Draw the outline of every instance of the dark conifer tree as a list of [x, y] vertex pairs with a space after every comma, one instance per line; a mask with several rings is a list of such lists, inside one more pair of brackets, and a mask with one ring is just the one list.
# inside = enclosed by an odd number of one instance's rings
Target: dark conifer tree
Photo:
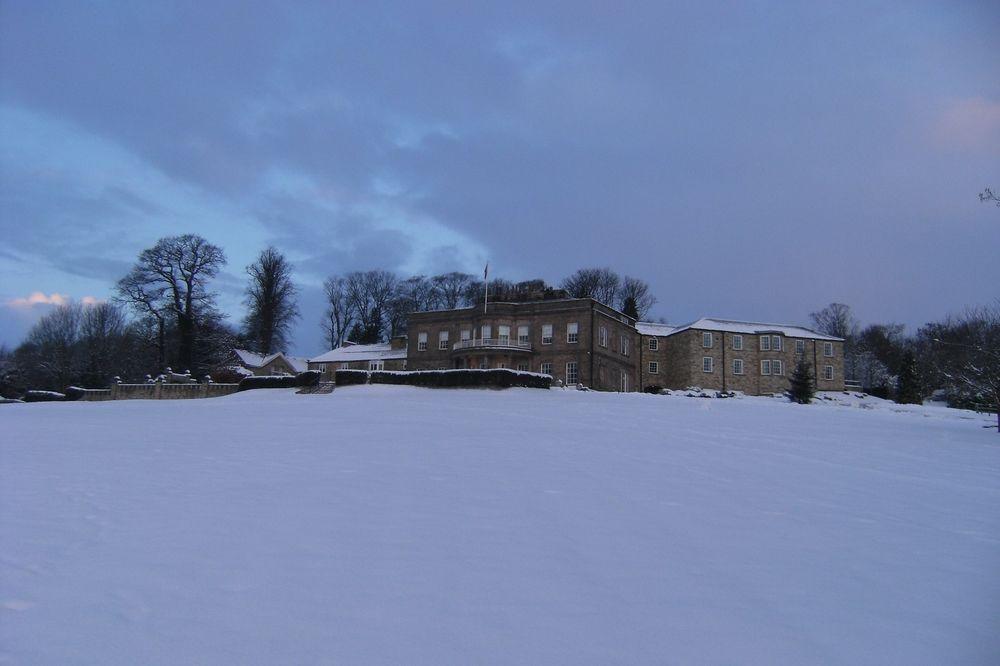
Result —
[[623, 302], [622, 309], [622, 313], [637, 320], [640, 319], [636, 301], [633, 297], [629, 296]]
[[896, 401], [902, 404], [920, 404], [922, 400], [921, 389], [916, 360], [915, 356], [912, 351], [907, 350], [904, 354], [900, 367], [900, 372], [898, 378]]
[[815, 385], [811, 365], [803, 356], [798, 361], [791, 376], [789, 393], [790, 399], [794, 402], [801, 404], [809, 404], [815, 395]]

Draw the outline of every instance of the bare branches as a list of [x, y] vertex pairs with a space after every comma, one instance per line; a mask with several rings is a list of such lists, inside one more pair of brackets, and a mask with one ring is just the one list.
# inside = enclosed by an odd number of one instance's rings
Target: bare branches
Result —
[[292, 266], [275, 247], [268, 247], [260, 253], [255, 262], [245, 268], [251, 280], [246, 290], [245, 302], [249, 309], [244, 321], [245, 333], [259, 353], [267, 355], [277, 351], [286, 351], [291, 324], [300, 316], [296, 302], [297, 289], [291, 278]]

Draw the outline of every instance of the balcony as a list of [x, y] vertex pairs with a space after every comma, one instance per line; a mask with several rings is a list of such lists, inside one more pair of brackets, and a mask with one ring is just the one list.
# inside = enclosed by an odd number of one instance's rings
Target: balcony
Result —
[[453, 351], [459, 351], [489, 349], [511, 351], [532, 352], [531, 344], [527, 342], [520, 342], [514, 339], [506, 338], [482, 338], [478, 339], [463, 340], [453, 345]]

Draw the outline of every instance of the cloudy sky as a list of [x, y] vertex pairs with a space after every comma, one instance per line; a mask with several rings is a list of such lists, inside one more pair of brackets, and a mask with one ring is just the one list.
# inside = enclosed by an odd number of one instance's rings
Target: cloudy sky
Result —
[[608, 266], [649, 280], [660, 302], [653, 314], [676, 323], [703, 315], [796, 322], [832, 300], [850, 303], [863, 321], [898, 321], [913, 326], [1000, 296], [1000, 210], [976, 199], [987, 185], [1000, 190], [1000, 7], [996, 2], [802, 3], [459, 3], [55, 2], [0, 1], [0, 343], [14, 345], [40, 313], [67, 299], [105, 299], [139, 252], [164, 235], [197, 232], [225, 249], [230, 264], [216, 285], [234, 322], [240, 319], [244, 267], [263, 246], [273, 243], [292, 258], [303, 287], [303, 315], [294, 351], [321, 352], [319, 283], [329, 274], [378, 266], [408, 273], [490, 269], [508, 278], [558, 280], [580, 266]]

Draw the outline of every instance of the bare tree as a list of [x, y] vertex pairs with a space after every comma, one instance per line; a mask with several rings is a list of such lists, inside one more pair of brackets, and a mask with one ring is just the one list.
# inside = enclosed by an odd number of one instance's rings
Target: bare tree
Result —
[[30, 388], [63, 389], [76, 379], [80, 366], [79, 343], [82, 308], [77, 302], [59, 306], [39, 319], [26, 336], [26, 342], [19, 351], [25, 354], [21, 361], [28, 372], [32, 382], [41, 384]]
[[433, 281], [422, 275], [417, 275], [397, 282], [395, 292], [389, 303], [388, 322], [390, 336], [406, 334], [408, 316], [413, 312], [435, 310], [439, 303], [439, 293]]
[[199, 325], [221, 317], [214, 306], [214, 295], [207, 290], [207, 282], [216, 275], [226, 261], [223, 251], [200, 236], [187, 234], [180, 236], [162, 238], [154, 246], [143, 251], [129, 274], [118, 283], [119, 297], [137, 308], [165, 319], [170, 316], [176, 327], [178, 342], [177, 358], [180, 369], [190, 369], [197, 357], [197, 335]]
[[349, 273], [346, 277], [348, 299], [354, 311], [357, 320], [351, 332], [356, 332], [355, 341], [362, 343], [374, 343], [383, 339], [388, 324], [389, 304], [395, 292], [397, 277], [392, 273], [383, 269]]
[[106, 387], [114, 375], [121, 374], [128, 355], [127, 319], [122, 307], [113, 303], [102, 302], [83, 308], [80, 323], [80, 340], [83, 359], [82, 378], [84, 384], [93, 387]]
[[979, 194], [979, 197], [982, 202], [994, 202], [1000, 208], [1000, 195], [992, 191], [991, 188], [986, 188], [983, 192]]
[[810, 314], [810, 319], [818, 332], [828, 335], [847, 339], [857, 334], [858, 328], [857, 320], [853, 316], [850, 306], [840, 303], [832, 303], [821, 310]]
[[327, 307], [321, 325], [332, 349], [342, 346], [355, 322], [355, 311], [348, 292], [347, 280], [339, 276], [331, 276], [324, 281], [324, 289], [327, 300]]
[[437, 291], [439, 302], [439, 306], [445, 309], [453, 309], [470, 304], [466, 298], [469, 286], [474, 280], [472, 275], [459, 272], [452, 272], [435, 276], [431, 279]]
[[560, 287], [568, 292], [573, 298], [592, 298], [610, 307], [618, 307], [618, 297], [621, 286], [621, 279], [611, 268], [589, 268], [578, 270], [573, 274], [562, 281]]
[[273, 247], [269, 247], [262, 251], [254, 262], [246, 270], [250, 278], [245, 301], [249, 310], [244, 321], [245, 334], [259, 353], [266, 355], [279, 351], [287, 351], [291, 325], [299, 316], [296, 300], [297, 289], [291, 278], [292, 267], [283, 254]]
[[1000, 433], [1000, 300], [992, 306], [970, 309], [962, 318], [949, 321], [939, 327], [934, 342], [938, 347], [942, 374], [949, 384], [949, 388], [967, 404], [978, 407], [989, 405], [997, 412], [997, 426]]
[[644, 319], [648, 314], [652, 306], [656, 304], [657, 300], [651, 293], [649, 285], [643, 280], [625, 275], [622, 281], [618, 296], [619, 300], [618, 309], [624, 313], [637, 319]]

